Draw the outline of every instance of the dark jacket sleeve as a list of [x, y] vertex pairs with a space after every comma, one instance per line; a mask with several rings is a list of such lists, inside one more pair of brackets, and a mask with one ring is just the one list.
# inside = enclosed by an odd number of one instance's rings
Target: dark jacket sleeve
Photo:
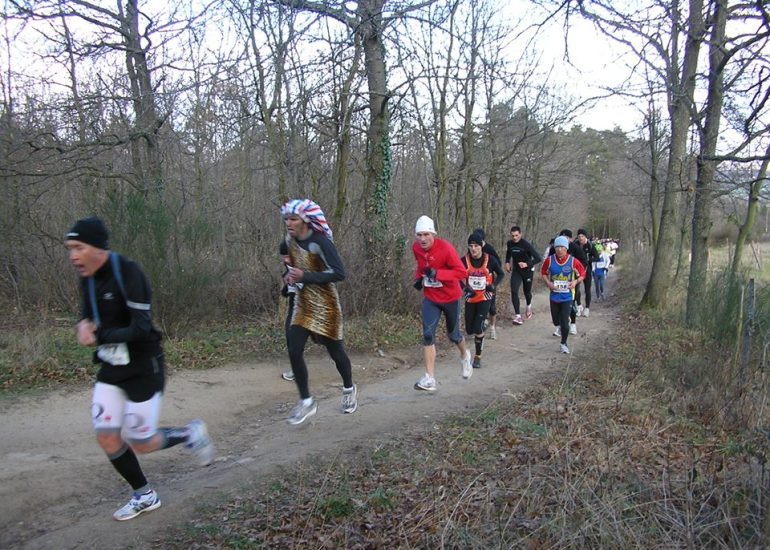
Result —
[[344, 266], [335, 246], [329, 239], [323, 236], [317, 234], [315, 241], [319, 246], [324, 260], [326, 264], [326, 270], [319, 272], [305, 272], [302, 281], [303, 284], [325, 284], [343, 281], [346, 277]]
[[529, 266], [530, 268], [536, 265], [542, 261], [542, 258], [531, 243], [527, 240], [528, 250], [530, 257], [530, 261]]
[[488, 263], [488, 267], [490, 271], [494, 274], [494, 280], [493, 285], [496, 289], [504, 278], [505, 274], [498, 257], [490, 256]]
[[151, 306], [152, 290], [146, 277], [138, 265], [132, 261], [125, 261], [122, 257], [120, 263], [126, 294], [124, 298], [130, 317], [129, 325], [124, 327], [104, 328], [97, 329], [97, 340], [99, 344], [120, 343], [129, 342], [146, 339], [152, 330], [152, 317]]
[[581, 245], [573, 241], [570, 242], [569, 251], [570, 255], [576, 258], [585, 266], [587, 262], [587, 258], [583, 249]]

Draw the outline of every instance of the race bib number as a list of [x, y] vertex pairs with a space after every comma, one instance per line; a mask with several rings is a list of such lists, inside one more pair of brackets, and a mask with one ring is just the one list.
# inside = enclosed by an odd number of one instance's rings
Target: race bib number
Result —
[[565, 280], [553, 280], [554, 286], [554, 292], [565, 293], [572, 291], [569, 287], [569, 281]]
[[487, 283], [486, 277], [480, 276], [468, 276], [468, 286], [475, 291], [484, 290], [486, 289]]
[[104, 344], [97, 347], [97, 356], [103, 361], [109, 364], [119, 366], [129, 364], [130, 358], [128, 348], [125, 343], [121, 343], [117, 344]]
[[423, 287], [426, 288], [436, 288], [443, 287], [443, 284], [439, 281], [434, 278], [429, 278], [425, 276], [423, 278]]

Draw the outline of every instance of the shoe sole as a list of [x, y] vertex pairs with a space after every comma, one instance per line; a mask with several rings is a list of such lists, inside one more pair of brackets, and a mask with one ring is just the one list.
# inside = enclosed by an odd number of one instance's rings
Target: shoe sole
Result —
[[418, 381], [418, 383], [415, 383], [414, 388], [414, 389], [429, 392], [435, 392], [437, 388], [433, 387], [425, 387], [421, 386]]
[[206, 441], [196, 450], [191, 448], [191, 451], [199, 462], [200, 466], [204, 467], [210, 465], [213, 461], [215, 451], [210, 439], [205, 421], [197, 421], [196, 423], [200, 428], [199, 437]]
[[139, 511], [133, 515], [129, 516], [121, 517], [115, 517], [113, 514], [113, 518], [117, 521], [126, 521], [135, 518], [143, 513], [155, 510], [161, 506], [161, 500], [158, 498], [157, 502], [150, 506]]
[[296, 420], [292, 418], [287, 419], [287, 422], [292, 425], [298, 425], [304, 422], [308, 418], [316, 414], [317, 410], [317, 405], [313, 405], [315, 406], [302, 417], [300, 419]]
[[357, 397], [357, 388], [355, 384], [354, 385], [354, 396], [356, 399], [355, 403], [354, 403], [353, 407], [347, 408], [349, 409], [342, 408], [342, 412], [345, 414], [350, 414], [354, 413], [357, 409], [358, 408]]
[[286, 373], [282, 373], [281, 376], [282, 379], [288, 381], [294, 381], [295, 379], [294, 374], [288, 375]]

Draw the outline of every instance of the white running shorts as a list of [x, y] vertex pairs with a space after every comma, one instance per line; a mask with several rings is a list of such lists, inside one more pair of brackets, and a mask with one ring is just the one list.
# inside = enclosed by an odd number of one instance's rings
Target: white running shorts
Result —
[[120, 388], [115, 385], [97, 382], [94, 388], [92, 403], [92, 420], [95, 431], [123, 431], [125, 440], [131, 443], [143, 443], [152, 438], [157, 432], [162, 400], [162, 392], [157, 392], [149, 400], [138, 403], [129, 400], [126, 393]]

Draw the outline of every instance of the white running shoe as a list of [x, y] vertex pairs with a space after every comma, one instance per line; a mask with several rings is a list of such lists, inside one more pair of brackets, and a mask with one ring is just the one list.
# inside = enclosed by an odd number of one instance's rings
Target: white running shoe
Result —
[[461, 362], [461, 374], [464, 379], [468, 379], [473, 375], [473, 370], [471, 360], [471, 351], [466, 349], [465, 355]]
[[532, 306], [527, 304], [525, 316], [528, 320], [532, 318], [533, 314]]
[[436, 392], [436, 382], [434, 378], [425, 373], [419, 381], [415, 383], [414, 388], [418, 390], [422, 390], [430, 392]]
[[556, 326], [555, 329], [555, 331], [551, 334], [556, 337], [560, 337], [561, 335], [561, 328], [560, 326]]
[[560, 352], [563, 354], [570, 354], [570, 351], [567, 345], [565, 344], [560, 344]]
[[294, 381], [296, 379], [292, 370], [289, 370], [282, 373], [281, 376], [284, 380], [290, 381]]
[[300, 398], [297, 403], [297, 404], [292, 410], [290, 415], [287, 419], [287, 422], [293, 425], [297, 425], [302, 423], [309, 417], [316, 414], [317, 410], [317, 403], [311, 396], [311, 400], [309, 404], [305, 404], [304, 399]]
[[590, 313], [589, 309], [587, 306], [583, 311], [583, 317], [584, 317], [588, 318]]
[[357, 410], [357, 386], [354, 384], [352, 388], [343, 388], [342, 407], [343, 413], [350, 414]]
[[584, 308], [583, 307], [582, 305], [578, 305], [577, 308], [577, 316], [581, 316]]
[[114, 513], [113, 518], [119, 521], [123, 521], [132, 519], [142, 513], [154, 510], [161, 506], [161, 501], [155, 490], [151, 490], [143, 494], [134, 492], [129, 502]]
[[570, 327], [569, 332], [571, 335], [576, 335], [577, 333], [577, 328], [575, 323], [570, 323]]
[[185, 447], [191, 451], [198, 461], [201, 466], [207, 466], [212, 463], [214, 455], [214, 448], [210, 440], [205, 422], [198, 419], [194, 419], [186, 426], [188, 430], [188, 437]]
[[495, 340], [497, 339], [496, 331], [496, 327], [494, 325], [490, 325], [492, 326], [489, 326], [488, 331], [490, 339]]
[[516, 325], [521, 325], [524, 323], [520, 314], [516, 314], [513, 320], [513, 324]]

